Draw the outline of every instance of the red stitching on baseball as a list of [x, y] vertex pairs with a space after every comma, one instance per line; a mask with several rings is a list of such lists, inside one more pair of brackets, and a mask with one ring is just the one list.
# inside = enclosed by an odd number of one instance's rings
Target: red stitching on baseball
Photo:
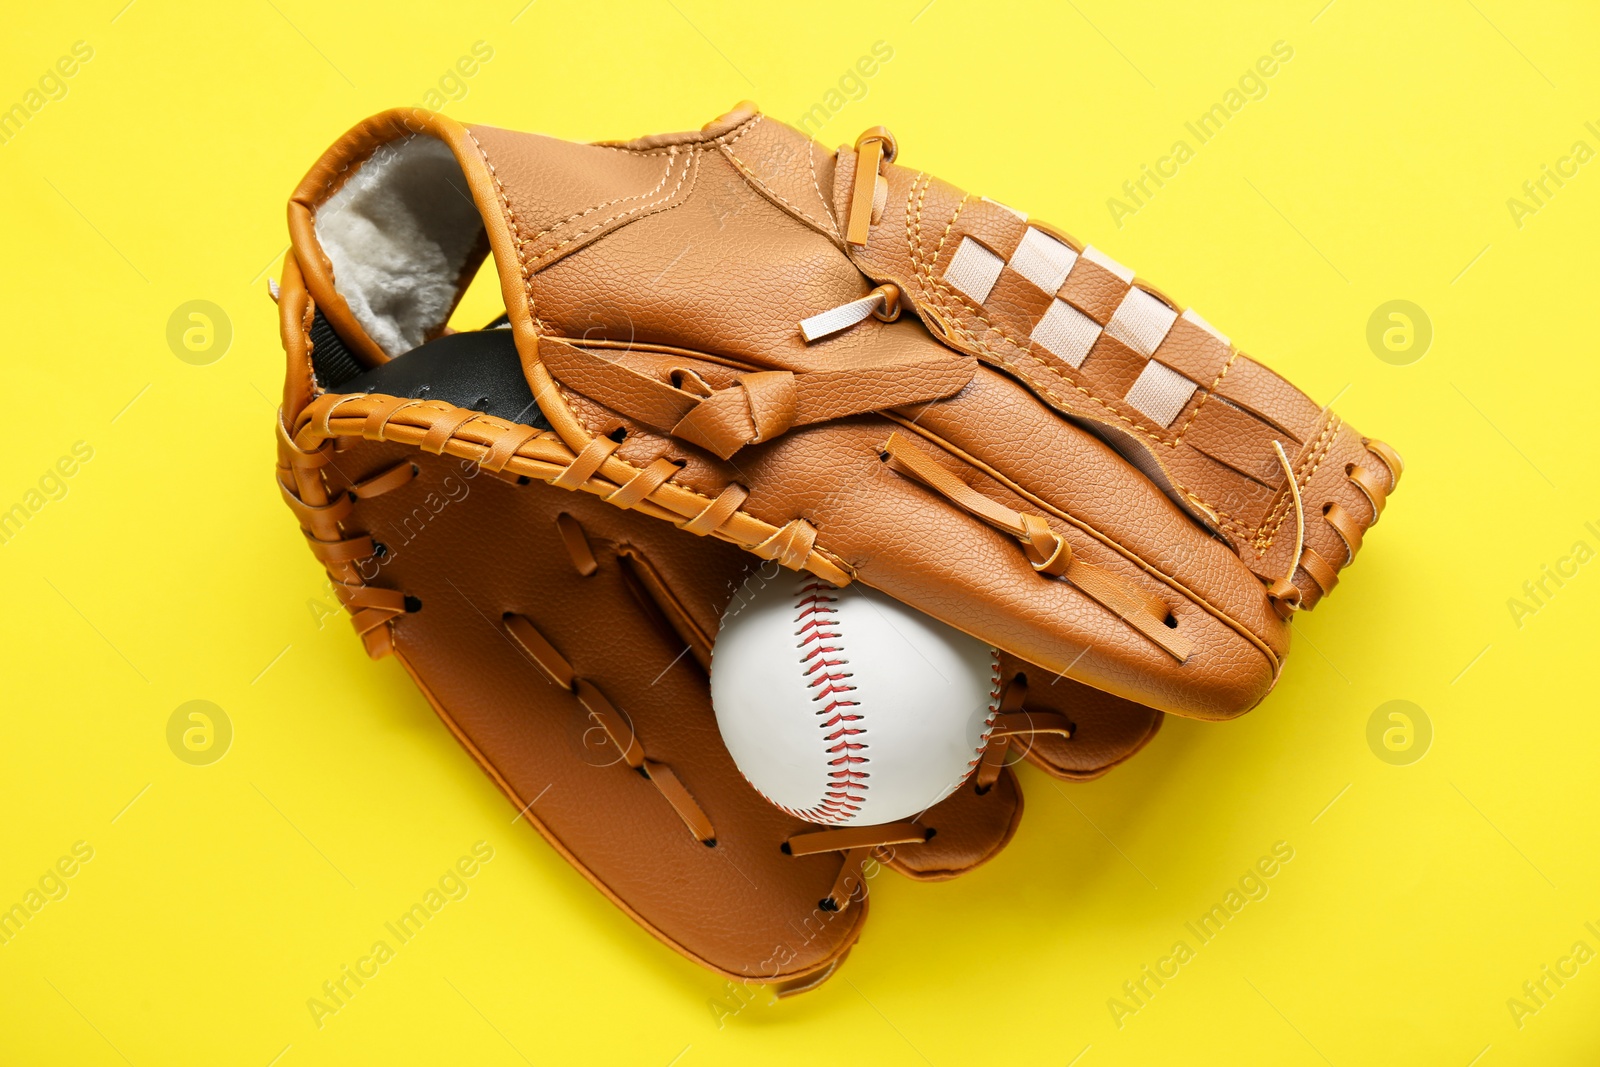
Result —
[[871, 760], [862, 752], [870, 746], [857, 738], [867, 733], [862, 712], [847, 710], [859, 707], [859, 702], [849, 697], [856, 687], [849, 682], [848, 660], [840, 657], [843, 652], [840, 619], [833, 585], [808, 575], [797, 590], [795, 607], [800, 666], [806, 686], [814, 691], [813, 702], [822, 704], [815, 714], [821, 718], [820, 727], [829, 769], [822, 799], [812, 807], [794, 814], [819, 823], [845, 823], [859, 813], [864, 802], [869, 773], [861, 768]]

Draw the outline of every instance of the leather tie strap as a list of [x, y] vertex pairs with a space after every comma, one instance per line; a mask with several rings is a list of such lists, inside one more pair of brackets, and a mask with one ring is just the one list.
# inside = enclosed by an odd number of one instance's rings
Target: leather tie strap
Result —
[[845, 852], [845, 859], [828, 895], [818, 903], [825, 910], [838, 912], [846, 909], [853, 900], [865, 894], [864, 865], [877, 849], [887, 846], [925, 843], [931, 836], [931, 831], [915, 822], [871, 826], [838, 828], [794, 835], [784, 843], [783, 849], [793, 856], [806, 856], [831, 851]]
[[665, 458], [659, 458], [641, 470], [616, 490], [603, 497], [607, 502], [625, 510], [630, 509], [646, 498], [681, 469], [677, 463]]
[[787, 370], [742, 373], [736, 379], [736, 385], [693, 400], [693, 404], [677, 422], [667, 427], [673, 435], [705, 448], [724, 460], [745, 445], [775, 438], [788, 430], [795, 422], [798, 398], [797, 376]]
[[897, 144], [893, 136], [885, 127], [879, 126], [866, 131], [856, 141], [855, 173], [852, 189], [846, 237], [847, 244], [862, 248], [867, 243], [877, 192], [880, 167], [883, 162], [892, 162], [897, 154]]
[[599, 565], [587, 536], [580, 523], [568, 513], [562, 512], [557, 515], [555, 522], [558, 532], [578, 574], [583, 577], [589, 577], [596, 573]]
[[1393, 447], [1382, 441], [1374, 438], [1363, 438], [1362, 444], [1383, 462], [1389, 473], [1390, 477], [1389, 492], [1393, 492], [1404, 470], [1404, 460]]
[[784, 370], [749, 370], [735, 376], [732, 385], [714, 390], [696, 373], [679, 368], [672, 383], [589, 349], [546, 338], [541, 341], [540, 357], [553, 376], [564, 384], [618, 412], [728, 459], [746, 445], [773, 440], [795, 426], [813, 424], [878, 410], [931, 401], [954, 394], [966, 386], [976, 372], [976, 360], [942, 352], [929, 359], [894, 365], [795, 372]]
[[933, 489], [973, 516], [1021, 541], [1030, 564], [1042, 574], [1062, 578], [1115, 614], [1182, 663], [1194, 648], [1191, 641], [1177, 634], [1167, 620], [1173, 617], [1166, 605], [1124, 579], [1100, 567], [1076, 560], [1069, 545], [1041, 516], [1020, 513], [980, 493], [953, 474], [930, 455], [915, 446], [897, 431], [891, 434], [879, 451], [892, 469]]
[[715, 831], [708, 817], [669, 765], [646, 759], [642, 766], [644, 773], [684, 822], [696, 839], [707, 845], [716, 845]]
[[1375, 525], [1384, 510], [1389, 490], [1387, 480], [1381, 481], [1374, 472], [1363, 466], [1355, 465], [1349, 471], [1348, 478], [1367, 498], [1372, 507], [1374, 515], [1371, 525]]
[[408, 483], [418, 474], [418, 468], [410, 460], [404, 460], [351, 486], [350, 493], [355, 497], [361, 499], [370, 499], [391, 491]]
[[543, 675], [559, 687], [570, 692], [619, 752], [624, 763], [651, 782], [697, 839], [708, 846], [716, 846], [715, 832], [709, 817], [669, 765], [647, 758], [630, 722], [593, 683], [577, 675], [572, 665], [525, 616], [509, 613], [503, 620], [506, 631], [524, 651]]
[[1324, 507], [1324, 518], [1334, 529], [1345, 542], [1347, 549], [1347, 557], [1343, 565], [1348, 566], [1359, 551], [1363, 540], [1362, 529], [1359, 523], [1345, 510], [1336, 503], [1330, 503]]

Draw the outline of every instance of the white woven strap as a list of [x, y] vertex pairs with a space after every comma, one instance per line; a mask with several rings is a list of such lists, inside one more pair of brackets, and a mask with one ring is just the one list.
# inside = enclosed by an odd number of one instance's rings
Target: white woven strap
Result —
[[807, 344], [831, 336], [860, 323], [874, 313], [887, 308], [887, 298], [881, 290], [875, 290], [866, 296], [843, 304], [805, 319], [799, 323], [800, 331]]

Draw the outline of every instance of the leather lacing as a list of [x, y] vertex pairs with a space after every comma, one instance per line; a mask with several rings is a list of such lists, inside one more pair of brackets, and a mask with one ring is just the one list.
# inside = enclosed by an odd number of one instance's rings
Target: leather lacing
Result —
[[1057, 735], [1071, 741], [1077, 727], [1060, 712], [1027, 710], [1024, 705], [1028, 686], [1025, 675], [1018, 673], [1007, 681], [1001, 695], [998, 713], [995, 717], [986, 746], [973, 780], [979, 794], [987, 793], [999, 777], [1014, 738], [1018, 739], [1039, 735]]
[[526, 616], [507, 612], [502, 621], [505, 630], [545, 677], [554, 684], [572, 694], [620, 754], [624, 763], [652, 783], [698, 841], [709, 847], [717, 846], [716, 836], [711, 820], [669, 765], [648, 758], [627, 717], [590, 681], [578, 675], [571, 664]]
[[[550, 682], [572, 694], [619, 753], [624, 763], [654, 785], [699, 842], [709, 847], [717, 846], [716, 834], [709, 816], [668, 764], [648, 758], [628, 718], [590, 681], [579, 676], [572, 665], [525, 615], [509, 612], [501, 619], [506, 632]], [[598, 573], [600, 564], [582, 524], [573, 516], [563, 511], [554, 519], [558, 533], [578, 575], [587, 578]]]
[[1268, 585], [1268, 596], [1281, 617], [1287, 618], [1301, 607], [1301, 590], [1291, 582], [1297, 569], [1305, 572], [1325, 597], [1337, 585], [1340, 571], [1353, 561], [1362, 544], [1364, 531], [1377, 523], [1383, 512], [1388, 496], [1397, 486], [1405, 464], [1397, 451], [1382, 441], [1363, 437], [1362, 444], [1383, 468], [1381, 476], [1375, 468], [1353, 463], [1346, 465], [1345, 476], [1363, 495], [1371, 507], [1372, 519], [1363, 524], [1335, 501], [1322, 504], [1321, 517], [1338, 535], [1346, 547], [1345, 557], [1335, 566], [1304, 541], [1304, 513], [1298, 485], [1281, 446], [1274, 442], [1287, 475], [1298, 526], [1298, 549], [1285, 577]]
[[[279, 484], [318, 558], [323, 560], [371, 656], [378, 658], [393, 650], [391, 620], [408, 609], [403, 592], [367, 585], [356, 563], [377, 555], [377, 545], [367, 533], [346, 533], [341, 525], [357, 499], [368, 499], [406, 484], [418, 473], [414, 464], [404, 460], [334, 496], [322, 470], [331, 464], [337, 437], [359, 435], [373, 441], [397, 441], [477, 461], [485, 471], [515, 481], [534, 478], [612, 498], [633, 486], [621, 499], [698, 535], [728, 536], [729, 525], [741, 531], [758, 522], [738, 510], [749, 492], [733, 483], [708, 502], [695, 494], [691, 508], [680, 499], [658, 500], [678, 467], [635, 470], [619, 484], [598, 476], [619, 442], [597, 437], [575, 456], [555, 435], [434, 401], [422, 402], [377, 395], [329, 395], [318, 398], [301, 416], [299, 433], [292, 437], [279, 420]], [[652, 783], [698, 841], [714, 847], [717, 838], [710, 818], [667, 764], [649, 758], [627, 719], [593, 683], [579, 676], [571, 664], [525, 615], [507, 613], [501, 625], [545, 677], [573, 695], [630, 767]], [[823, 829], [791, 835], [780, 847], [794, 857], [841, 850], [845, 859], [827, 896], [818, 901], [824, 911], [842, 911], [865, 893], [864, 866], [875, 854], [886, 859], [884, 850], [931, 841], [937, 830], [912, 821], [879, 826]], [[1007, 686], [975, 777], [977, 790], [987, 792], [999, 775], [1010, 738], [1037, 733], [1072, 734], [1073, 726], [1056, 713], [1027, 712], [1022, 707], [1027, 685], [1020, 676]], [[816, 556], [803, 554], [816, 532], [793, 529], [799, 520], [771, 531], [753, 550], [775, 544], [789, 549], [760, 555], [817, 572]], [[577, 572], [587, 577], [600, 566], [582, 525], [564, 512], [556, 518], [557, 530]], [[843, 586], [851, 576], [835, 567], [827, 580]], [[697, 660], [707, 662], [707, 648], [695, 648]]]
[[614, 456], [622, 438], [596, 436], [575, 454], [557, 435], [445, 403], [373, 394], [324, 394], [301, 412], [293, 439], [286, 442], [293, 456], [314, 453], [333, 437], [359, 435], [370, 441], [391, 441], [474, 461], [485, 471], [513, 479], [530, 477], [566, 489], [592, 493], [619, 507], [637, 509], [700, 536], [714, 535], [792, 570], [806, 570], [839, 586], [847, 585], [855, 576], [839, 559], [816, 548], [817, 528], [801, 517], [776, 526], [740, 510], [749, 491], [734, 482], [710, 498], [673, 482], [682, 467], [664, 457], [640, 469]]
[[335, 494], [330, 491], [324, 469], [333, 463], [334, 441], [327, 438], [313, 448], [304, 448], [290, 438], [280, 419], [278, 427], [279, 456], [278, 481], [283, 499], [295, 515], [315, 557], [322, 562], [338, 598], [351, 615], [351, 621], [370, 657], [378, 659], [392, 651], [392, 634], [389, 622], [396, 616], [416, 609], [416, 602], [401, 591], [368, 584], [360, 564], [381, 554], [382, 548], [369, 534], [345, 531], [344, 523], [358, 499], [370, 499], [405, 485], [417, 475], [417, 467], [406, 459]]
[[865, 895], [864, 865], [877, 851], [899, 845], [922, 844], [932, 839], [936, 831], [913, 821], [872, 826], [835, 828], [804, 832], [790, 836], [781, 846], [785, 854], [802, 857], [836, 850], [844, 853], [844, 862], [828, 895], [819, 901], [819, 907], [828, 912], [840, 912]]
[[1042, 516], [1015, 511], [971, 487], [900, 433], [894, 431], [880, 448], [881, 457], [892, 469], [927, 486], [973, 516], [1018, 539], [1032, 567], [1045, 576], [1063, 579], [1124, 620], [1182, 664], [1193, 649], [1192, 641], [1176, 632], [1177, 620], [1167, 605], [1114, 573], [1077, 559], [1065, 538], [1049, 526]]
[[[847, 827], [808, 831], [789, 837], [781, 847], [786, 854], [802, 856], [828, 851], [842, 851], [846, 858], [829, 894], [818, 903], [824, 911], [841, 911], [865, 893], [864, 865], [871, 858], [889, 859], [886, 851], [896, 846], [927, 843], [937, 831], [914, 820], [877, 826]], [[1027, 680], [1020, 672], [1005, 683], [984, 749], [971, 782], [979, 795], [987, 794], [999, 778], [1014, 739], [1043, 735], [1056, 735], [1071, 740], [1077, 727], [1058, 711], [1031, 711], [1026, 708]]]
[[[845, 366], [804, 371], [745, 369], [717, 389], [692, 365], [643, 369], [602, 353], [612, 350], [610, 342], [585, 341], [582, 348], [559, 337], [545, 336], [539, 340], [540, 364], [559, 382], [619, 413], [727, 459], [748, 445], [772, 441], [791, 429], [880, 410], [930, 401], [955, 394], [971, 380], [976, 370], [972, 360], [939, 349], [913, 361], [875, 366]], [[889, 322], [899, 315], [899, 289], [888, 283], [859, 298], [803, 321], [799, 326], [808, 341], [818, 340], [875, 316]], [[654, 353], [663, 362], [670, 362], [674, 353], [640, 346], [635, 353]]]
[[[369, 654], [376, 659], [394, 650], [390, 620], [408, 610], [408, 597], [401, 591], [367, 584], [358, 564], [379, 554], [379, 546], [368, 533], [347, 533], [342, 526], [358, 499], [369, 499], [409, 483], [418, 473], [416, 465], [407, 459], [355, 484], [337, 496], [330, 493], [323, 470], [332, 462], [335, 438], [330, 435], [310, 449], [291, 439], [279, 420], [279, 483], [284, 499], [298, 519], [315, 556], [322, 561]], [[550, 681], [571, 693], [617, 749], [623, 761], [655, 786], [697, 839], [708, 846], [717, 844], [711, 820], [668, 765], [648, 758], [627, 719], [592, 682], [578, 676], [568, 660], [523, 616], [510, 612], [501, 620], [507, 633]], [[564, 512], [557, 520], [558, 531], [580, 575], [596, 574], [599, 565], [580, 525]], [[437, 454], [478, 413], [453, 408], [425, 431], [422, 447]], [[484, 453], [490, 465], [506, 461], [539, 432], [521, 426], [498, 438]], [[665, 480], [660, 469], [647, 468], [610, 494], [636, 494], [640, 500]], [[385, 396], [376, 411], [365, 420], [364, 435], [370, 440], [384, 440], [384, 430], [398, 405]], [[580, 453], [563, 471], [595, 466], [616, 447], [616, 442], [597, 437], [607, 445]]]

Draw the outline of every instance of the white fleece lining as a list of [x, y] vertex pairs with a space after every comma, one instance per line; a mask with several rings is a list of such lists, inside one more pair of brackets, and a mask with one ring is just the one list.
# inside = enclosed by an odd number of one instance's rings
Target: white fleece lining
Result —
[[335, 287], [360, 325], [385, 353], [393, 358], [416, 347], [445, 322], [457, 296], [457, 284], [484, 228], [463, 173], [447, 145], [432, 136], [418, 135], [382, 146], [345, 184], [316, 210], [316, 234], [332, 266]]

